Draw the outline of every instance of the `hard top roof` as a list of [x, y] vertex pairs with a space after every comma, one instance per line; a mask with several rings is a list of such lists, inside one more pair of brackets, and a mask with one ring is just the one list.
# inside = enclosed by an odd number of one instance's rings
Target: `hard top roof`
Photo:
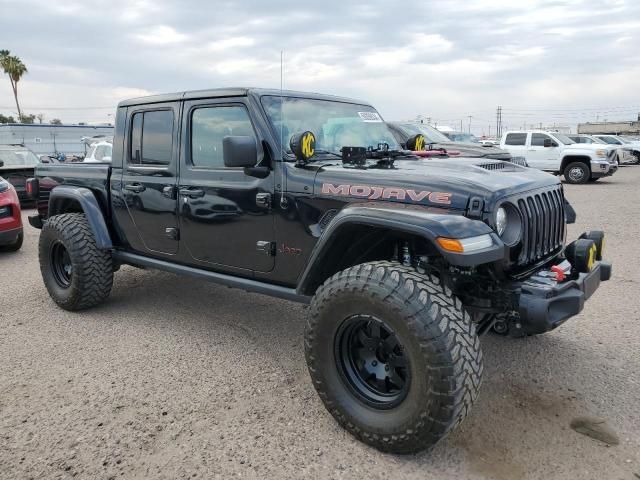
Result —
[[335, 101], [365, 105], [371, 105], [367, 102], [345, 97], [316, 93], [285, 90], [238, 87], [230, 87], [226, 88], [221, 88], [189, 91], [154, 95], [130, 99], [122, 101], [118, 104], [118, 107], [132, 106], [139, 105], [205, 98], [214, 98], [237, 97], [252, 95], [259, 96], [270, 95], [275, 96], [294, 97], [298, 97], [322, 100]]

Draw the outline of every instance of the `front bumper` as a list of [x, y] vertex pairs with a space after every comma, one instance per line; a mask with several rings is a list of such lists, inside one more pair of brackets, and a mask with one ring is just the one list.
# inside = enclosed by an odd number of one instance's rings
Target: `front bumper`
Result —
[[618, 169], [618, 165], [615, 163], [611, 163], [608, 161], [591, 161], [591, 178], [600, 178], [610, 176], [614, 174]]
[[581, 312], [585, 303], [599, 287], [601, 282], [609, 280], [613, 268], [609, 262], [596, 262], [589, 273], [579, 273], [577, 278], [559, 283], [546, 276], [536, 274], [520, 284], [519, 305], [519, 320], [515, 326], [516, 334], [538, 334], [546, 332], [555, 328], [571, 317]]
[[20, 234], [24, 231], [21, 225], [20, 227], [9, 230], [0, 231], [0, 246], [12, 245], [16, 243]]

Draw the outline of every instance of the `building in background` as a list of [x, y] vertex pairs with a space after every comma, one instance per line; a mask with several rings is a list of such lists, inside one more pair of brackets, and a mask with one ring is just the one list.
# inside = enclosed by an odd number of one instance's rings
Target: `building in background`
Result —
[[578, 124], [578, 133], [583, 134], [603, 134], [626, 135], [640, 135], [640, 113], [637, 121], [602, 122], [590, 122]]
[[38, 155], [55, 155], [61, 153], [68, 155], [85, 155], [87, 146], [82, 137], [92, 137], [101, 136], [112, 137], [114, 133], [114, 126], [68, 125], [30, 124], [0, 124], [0, 144], [22, 144]]

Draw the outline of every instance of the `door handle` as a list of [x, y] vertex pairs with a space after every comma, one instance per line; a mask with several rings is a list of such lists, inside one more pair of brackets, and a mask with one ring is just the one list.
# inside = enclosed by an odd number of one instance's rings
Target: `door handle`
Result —
[[200, 189], [182, 188], [179, 191], [180, 195], [191, 198], [195, 198], [202, 197], [206, 194], [205, 193], [204, 191]]
[[127, 190], [136, 193], [140, 193], [146, 190], [146, 186], [139, 184], [126, 184], [123, 188]]
[[162, 195], [170, 199], [175, 199], [175, 187], [170, 185], [162, 187]]

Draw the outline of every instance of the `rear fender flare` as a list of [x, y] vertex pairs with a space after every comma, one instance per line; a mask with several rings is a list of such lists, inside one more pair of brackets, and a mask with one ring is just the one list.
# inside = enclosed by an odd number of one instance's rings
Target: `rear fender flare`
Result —
[[[490, 227], [482, 221], [470, 219], [459, 214], [434, 212], [435, 209], [411, 208], [402, 204], [374, 206], [365, 204], [358, 204], [344, 208], [339, 212], [327, 227], [313, 249], [306, 267], [299, 279], [297, 289], [299, 293], [312, 294], [317, 280], [317, 275], [324, 260], [332, 248], [341, 248], [337, 243], [341, 233], [346, 227], [357, 225], [364, 227], [377, 227], [418, 236], [431, 243], [450, 264], [460, 266], [472, 266], [499, 261], [506, 258], [507, 248]], [[458, 238], [467, 238], [487, 234], [492, 236], [494, 243], [493, 247], [475, 253], [453, 253], [442, 249], [436, 241], [437, 237]]]
[[78, 203], [86, 217], [90, 227], [94, 235], [98, 248], [108, 250], [113, 248], [111, 237], [105, 220], [103, 212], [95, 196], [91, 190], [84, 187], [79, 187], [63, 185], [54, 188], [50, 193], [48, 215], [50, 217], [56, 215], [66, 213], [63, 209], [64, 201], [71, 200]]

